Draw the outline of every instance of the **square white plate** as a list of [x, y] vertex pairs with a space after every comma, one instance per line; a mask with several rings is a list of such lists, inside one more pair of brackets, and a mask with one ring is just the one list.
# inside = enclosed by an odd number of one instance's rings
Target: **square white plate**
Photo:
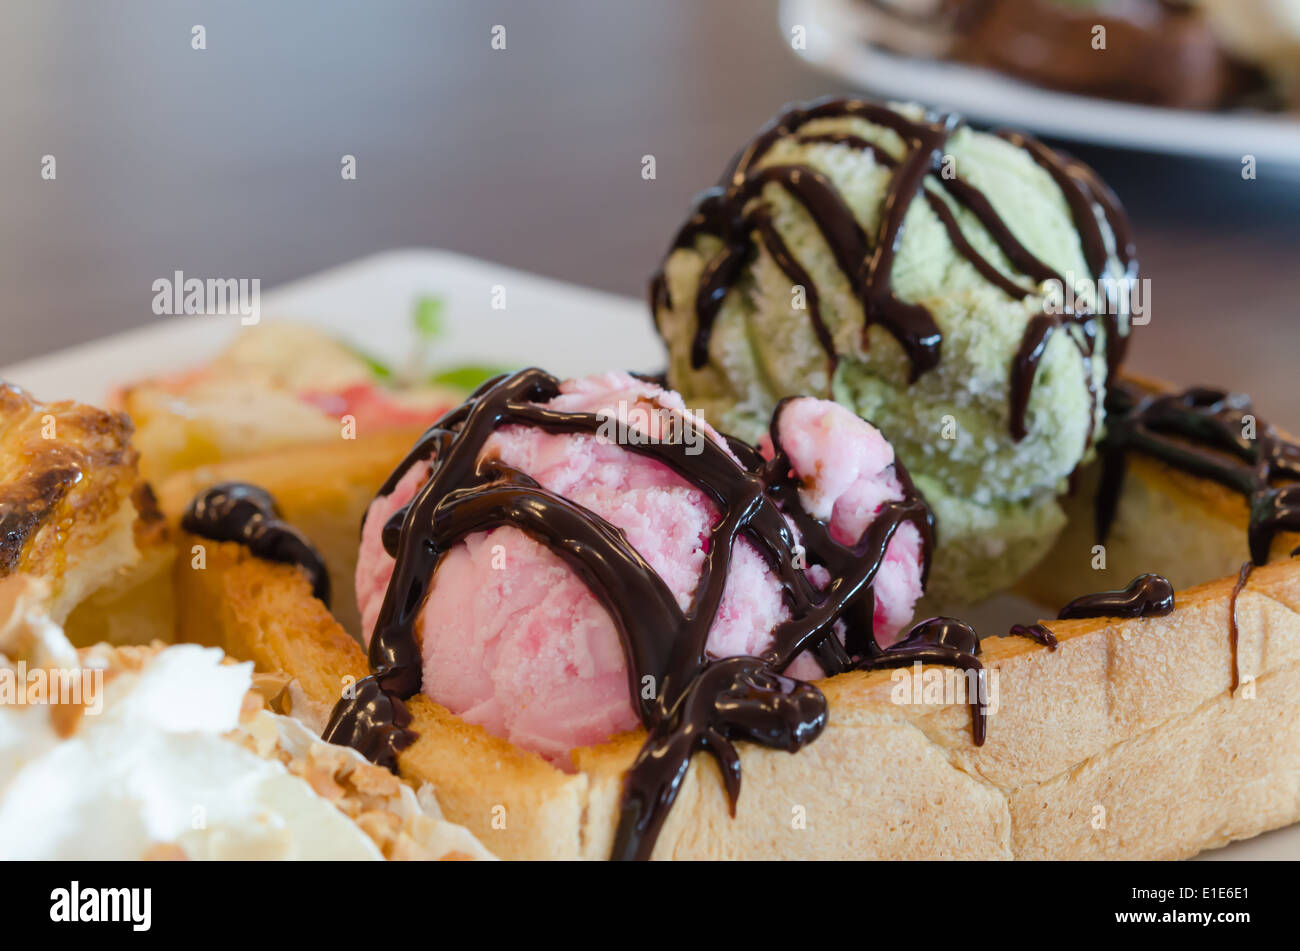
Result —
[[[412, 303], [421, 295], [437, 295], [445, 301], [446, 334], [435, 345], [439, 365], [473, 362], [506, 367], [539, 366], [564, 377], [616, 369], [661, 371], [665, 356], [644, 302], [552, 280], [444, 251], [409, 249], [383, 253], [281, 287], [262, 296], [262, 320], [292, 319], [328, 330], [383, 360], [401, 365], [404, 347], [410, 344]], [[100, 404], [116, 385], [143, 377], [173, 372], [208, 361], [241, 327], [236, 317], [159, 317], [154, 325], [0, 369], [0, 378], [24, 386], [42, 400], [73, 399]], [[1205, 859], [1300, 859], [1300, 824], [1204, 854]], [[493, 308], [503, 294], [505, 307]], [[142, 289], [142, 302], [151, 299]]]

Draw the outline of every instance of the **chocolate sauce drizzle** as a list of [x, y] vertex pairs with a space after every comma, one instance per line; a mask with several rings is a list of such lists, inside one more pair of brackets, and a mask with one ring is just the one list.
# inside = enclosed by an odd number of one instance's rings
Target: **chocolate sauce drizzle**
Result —
[[[1300, 446], [1282, 437], [1272, 425], [1256, 416], [1247, 396], [1204, 387], [1193, 387], [1181, 392], [1145, 394], [1132, 385], [1116, 380], [1109, 388], [1107, 399], [1107, 433], [1101, 444], [1102, 465], [1095, 512], [1097, 539], [1104, 544], [1114, 520], [1125, 473], [1127, 452], [1139, 452], [1196, 476], [1212, 480], [1246, 497], [1249, 509], [1247, 536], [1252, 563], [1265, 565], [1277, 533], [1300, 531], [1300, 452]], [[1276, 481], [1291, 483], [1276, 487]]]
[[190, 533], [215, 541], [233, 541], [247, 546], [254, 555], [269, 560], [296, 565], [304, 570], [312, 585], [314, 595], [328, 606], [330, 599], [330, 580], [324, 560], [313, 544], [299, 531], [281, 519], [275, 501], [265, 489], [245, 483], [229, 482], [214, 485], [194, 496], [181, 519], [182, 528]]
[[[1116, 516], [1127, 464], [1127, 453], [1138, 452], [1195, 476], [1210, 479], [1243, 496], [1248, 506], [1247, 540], [1250, 557], [1241, 567], [1230, 597], [1231, 693], [1239, 686], [1237, 601], [1254, 568], [1267, 563], [1277, 534], [1300, 530], [1300, 446], [1282, 436], [1273, 425], [1256, 416], [1248, 396], [1206, 387], [1192, 387], [1177, 393], [1146, 393], [1134, 385], [1115, 381], [1107, 395], [1107, 433], [1101, 444], [1101, 468], [1095, 510], [1097, 540], [1105, 543]], [[1300, 555], [1300, 547], [1289, 554]]]
[[[1172, 613], [1175, 608], [1173, 587], [1167, 579], [1157, 574], [1147, 573], [1134, 578], [1126, 588], [1120, 590], [1104, 591], [1078, 597], [1067, 604], [1058, 614], [1058, 619], [1098, 618], [1113, 617], [1129, 619], [1162, 616]], [[1040, 622], [1027, 625], [1013, 625], [1005, 636], [1027, 637], [1054, 651], [1060, 645], [1057, 636]]]
[[1053, 651], [1058, 648], [1059, 642], [1054, 633], [1039, 622], [1027, 625], [1013, 625], [1005, 636], [1014, 636], [1028, 638]]
[[1164, 616], [1173, 612], [1175, 605], [1175, 593], [1172, 585], [1165, 577], [1152, 573], [1138, 575], [1124, 589], [1098, 592], [1076, 598], [1063, 607], [1058, 615], [1058, 619], [1103, 618], [1115, 617], [1129, 619]]
[[[690, 358], [695, 369], [707, 364], [709, 339], [723, 302], [760, 245], [795, 285], [805, 287], [810, 323], [828, 358], [828, 374], [834, 375], [838, 356], [810, 277], [778, 235], [760, 195], [768, 184], [780, 184], [809, 211], [864, 312], [863, 346], [873, 325], [881, 325], [896, 338], [909, 357], [912, 382], [939, 363], [943, 335], [928, 309], [900, 300], [892, 290], [892, 265], [901, 246], [906, 213], [920, 194], [942, 223], [956, 251], [988, 281], [1013, 299], [1029, 297], [1045, 280], [1066, 281], [1022, 244], [982, 192], [966, 181], [941, 173], [944, 146], [961, 121], [957, 116], [929, 114], [915, 122], [885, 105], [855, 99], [831, 98], [792, 106], [765, 126], [735, 159], [720, 185], [701, 194], [690, 217], [677, 233], [649, 289], [651, 313], [672, 307], [664, 270], [668, 257], [677, 249], [694, 247], [698, 236], [710, 235], [722, 240], [722, 247], [707, 263], [694, 301], [697, 320]], [[1127, 220], [1116, 197], [1089, 168], [1019, 133], [998, 132], [1003, 139], [1024, 150], [1049, 173], [1067, 201], [1089, 266], [1097, 280], [1109, 275], [1112, 254], [1119, 259], [1125, 281], [1137, 278], [1137, 258]], [[879, 164], [893, 170], [877, 232], [869, 238], [829, 178], [807, 165], [759, 165], [778, 140], [793, 136], [803, 143], [824, 143], [869, 152]], [[1091, 370], [1097, 344], [1097, 317], [1085, 309], [1064, 308], [1062, 314], [1044, 312], [1031, 319], [1011, 367], [1010, 433], [1017, 442], [1027, 436], [1027, 413], [1032, 384], [1051, 338], [1058, 329], [1067, 329], [1079, 350], [1095, 417], [1097, 396]], [[964, 234], [948, 202], [926, 182], [936, 182], [953, 202], [973, 214], [1014, 267], [1034, 283], [1029, 287], [1007, 275], [977, 251]], [[899, 158], [864, 137], [845, 132], [798, 133], [810, 121], [828, 118], [859, 118], [894, 131], [907, 145]], [[1112, 376], [1123, 356], [1128, 328], [1117, 311], [1127, 312], [1126, 302], [1119, 298], [1106, 308], [1106, 350]]]
[[1240, 594], [1245, 587], [1255, 566], [1253, 562], [1247, 561], [1242, 564], [1230, 595], [1229, 616], [1231, 654], [1231, 676], [1230, 693], [1234, 693], [1239, 686], [1240, 676], [1238, 657], [1239, 645], [1239, 630], [1237, 618], [1237, 605]]
[[[596, 434], [604, 419], [596, 414], [562, 412], [544, 406], [560, 392], [557, 379], [535, 368], [492, 380], [429, 429], [380, 491], [387, 495], [412, 466], [428, 461], [431, 475], [414, 499], [384, 526], [383, 543], [396, 562], [370, 645], [371, 674], [336, 706], [323, 737], [352, 746], [392, 768], [399, 751], [413, 739], [403, 701], [421, 689], [421, 660], [414, 627], [441, 557], [469, 534], [508, 525], [526, 533], [567, 561], [605, 606], [618, 629], [627, 663], [630, 693], [649, 736], [626, 777], [613, 858], [647, 858], [695, 751], [709, 751], [720, 767], [733, 812], [742, 781], [736, 739], [793, 752], [816, 738], [827, 724], [826, 699], [816, 686], [787, 678], [783, 672], [799, 653], [812, 652], [828, 675], [851, 669], [877, 669], [926, 662], [980, 670], [978, 638], [968, 626], [948, 618], [921, 622], [896, 645], [881, 647], [873, 636], [873, 581], [895, 531], [908, 522], [921, 534], [926, 571], [933, 538], [933, 516], [899, 464], [896, 468], [905, 498], [885, 503], [856, 545], [844, 546], [802, 508], [774, 418], [774, 458], [768, 463], [754, 448], [734, 439], [727, 441], [740, 463], [710, 439], [696, 456], [678, 442], [649, 441], [624, 447], [662, 463], [706, 494], [721, 512], [710, 537], [700, 581], [687, 611], [680, 610], [669, 588], [615, 526], [481, 451], [491, 434], [502, 425], [528, 425], [553, 433]], [[753, 544], [779, 581], [791, 616], [774, 629], [772, 648], [760, 656], [712, 657], [706, 650], [707, 637], [720, 604], [734, 546], [742, 536]], [[833, 578], [823, 590], [812, 585], [798, 557], [826, 567]], [[973, 708], [975, 741], [984, 741], [985, 709], [978, 701]], [[657, 689], [648, 699], [640, 688], [648, 676]], [[785, 517], [791, 517], [802, 535], [802, 548]], [[842, 622], [846, 642], [833, 635]]]

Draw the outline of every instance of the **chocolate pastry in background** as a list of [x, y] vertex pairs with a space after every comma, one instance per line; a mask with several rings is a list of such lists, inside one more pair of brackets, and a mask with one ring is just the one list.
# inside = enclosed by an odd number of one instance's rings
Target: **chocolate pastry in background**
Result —
[[[1222, 9], [1207, 17], [1198, 4], [1163, 0], [1078, 0], [862, 0], [868, 40], [906, 54], [958, 60], [986, 67], [1041, 86], [1078, 94], [1160, 106], [1213, 110], [1232, 106], [1267, 86], [1251, 54], [1260, 45], [1254, 31], [1247, 36]], [[1104, 27], [1105, 47], [1099, 48], [1099, 27]], [[1273, 60], [1262, 58], [1260, 68], [1270, 68]]]
[[[1198, 109], [1218, 109], [1239, 97], [1246, 87], [1245, 69], [1230, 59], [1203, 18], [1188, 6], [1151, 0], [1123, 0], [1090, 4], [1063, 3], [1052, 0], [975, 0], [979, 11], [952, 50], [952, 57], [986, 66], [1040, 85], [1075, 93], [1163, 106]], [[1098, 28], [1105, 28], [1105, 49], [1094, 48]]]

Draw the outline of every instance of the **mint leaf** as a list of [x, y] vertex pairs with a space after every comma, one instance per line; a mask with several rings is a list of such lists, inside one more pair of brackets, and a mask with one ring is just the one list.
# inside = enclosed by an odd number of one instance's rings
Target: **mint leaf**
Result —
[[379, 381], [388, 382], [393, 379], [394, 373], [391, 367], [350, 343], [339, 338], [335, 338], [345, 349], [364, 364], [372, 375]]
[[434, 296], [422, 296], [416, 300], [413, 316], [413, 322], [415, 330], [418, 336], [430, 340], [442, 336], [445, 330], [445, 326], [443, 314], [445, 305], [442, 298]]
[[454, 387], [466, 390], [472, 390], [488, 380], [509, 371], [499, 367], [476, 364], [464, 364], [438, 371], [430, 377], [430, 383]]

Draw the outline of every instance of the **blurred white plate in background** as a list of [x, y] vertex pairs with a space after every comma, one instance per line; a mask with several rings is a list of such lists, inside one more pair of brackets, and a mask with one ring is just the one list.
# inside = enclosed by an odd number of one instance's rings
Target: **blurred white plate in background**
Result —
[[[318, 326], [389, 364], [403, 366], [406, 348], [412, 343], [412, 304], [423, 295], [444, 299], [445, 329], [432, 348], [437, 367], [473, 362], [513, 369], [534, 364], [566, 377], [615, 369], [660, 372], [666, 359], [645, 302], [561, 282], [453, 253], [428, 249], [402, 249], [377, 254], [262, 293], [262, 322], [289, 320]], [[173, 373], [208, 361], [242, 328], [237, 317], [161, 316], [146, 326], [0, 369], [0, 378], [23, 385], [42, 400], [71, 399], [101, 404], [116, 385], [146, 377]], [[141, 287], [141, 310], [148, 308], [153, 291]], [[494, 297], [505, 306], [494, 308]]]
[[[474, 362], [509, 367], [536, 365], [563, 376], [582, 375], [613, 369], [659, 371], [665, 358], [643, 301], [595, 291], [448, 252], [407, 248], [379, 254], [283, 286], [262, 296], [263, 320], [291, 319], [317, 326], [359, 346], [382, 360], [399, 363], [410, 340], [412, 303], [422, 295], [437, 295], [445, 300], [445, 333], [435, 348], [439, 365]], [[0, 379], [22, 385], [41, 400], [73, 399], [101, 404], [115, 386], [146, 376], [173, 372], [208, 361], [241, 328], [236, 317], [158, 317], [153, 325], [0, 369]], [[1300, 859], [1300, 824], [1200, 855], [1205, 859]], [[1007, 595], [980, 606], [970, 617], [980, 631], [1001, 630], [1035, 612], [1029, 603]], [[505, 291], [505, 309], [492, 308], [493, 294], [498, 287]], [[152, 299], [152, 291], [141, 288], [142, 308]]]
[[1249, 154], [1259, 161], [1300, 169], [1300, 119], [1257, 112], [1210, 112], [1146, 106], [1052, 91], [988, 70], [957, 63], [901, 55], [870, 45], [870, 21], [858, 14], [862, 0], [783, 0], [779, 17], [788, 42], [796, 24], [807, 29], [806, 48], [794, 51], [808, 63], [887, 100], [915, 101], [935, 109], [954, 111], [986, 124], [1023, 127], [1045, 136], [1117, 147], [1238, 161]]

